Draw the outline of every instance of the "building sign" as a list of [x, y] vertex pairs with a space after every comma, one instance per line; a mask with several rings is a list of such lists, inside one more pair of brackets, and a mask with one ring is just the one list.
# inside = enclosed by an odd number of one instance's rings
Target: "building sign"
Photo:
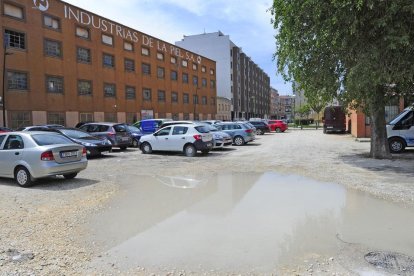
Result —
[[[76, 8], [64, 5], [64, 15], [66, 19], [75, 21], [76, 23], [97, 29], [103, 32], [120, 37], [125, 40], [128, 40], [135, 43], [139, 43], [143, 46], [157, 49], [157, 51], [168, 53], [183, 59], [201, 64], [202, 57], [186, 51], [182, 49], [149, 36], [130, 29], [106, 19], [101, 18], [97, 16]], [[34, 1], [35, 2], [48, 2], [46, 1]]]
[[49, 1], [47, 0], [33, 0], [34, 6], [34, 8], [39, 10], [43, 12], [48, 10], [49, 6]]

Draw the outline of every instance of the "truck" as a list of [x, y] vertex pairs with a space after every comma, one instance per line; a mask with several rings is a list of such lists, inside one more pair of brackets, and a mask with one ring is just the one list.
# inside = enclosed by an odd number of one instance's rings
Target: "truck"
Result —
[[324, 115], [322, 118], [324, 126], [323, 127], [323, 131], [324, 133], [333, 132], [345, 132], [346, 130], [346, 118], [344, 110], [345, 109], [341, 106], [327, 106], [324, 111]]

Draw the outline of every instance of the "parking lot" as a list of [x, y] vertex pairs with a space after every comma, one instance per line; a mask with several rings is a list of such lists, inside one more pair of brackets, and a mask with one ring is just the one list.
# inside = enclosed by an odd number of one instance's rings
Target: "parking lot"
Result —
[[[309, 245], [306, 252], [299, 250], [297, 255], [282, 250], [274, 253], [270, 247], [258, 247], [268, 244], [278, 247], [281, 241], [273, 239], [272, 230], [289, 223], [284, 219], [270, 224], [266, 231], [266, 222], [283, 207], [273, 204], [271, 195], [275, 195], [275, 203], [282, 201], [287, 210], [293, 209], [304, 202], [313, 206], [318, 202], [329, 202], [334, 197], [348, 206], [352, 197], [358, 202], [372, 202], [368, 206], [393, 210], [392, 215], [406, 209], [404, 216], [414, 215], [414, 187], [413, 183], [414, 152], [409, 150], [391, 160], [372, 160], [367, 158], [370, 143], [358, 143], [349, 135], [327, 135], [315, 130], [291, 130], [284, 133], [274, 133], [258, 136], [256, 141], [240, 147], [233, 146], [204, 155], [198, 154], [195, 158], [186, 157], [181, 153], [156, 153], [145, 155], [133, 148], [123, 151], [115, 151], [102, 157], [89, 160], [88, 168], [75, 179], [52, 178], [39, 181], [32, 189], [22, 189], [12, 180], [0, 178], [0, 192], [2, 196], [0, 212], [0, 275], [41, 274], [77, 274], [92, 273], [102, 269], [101, 273], [164, 274], [219, 274], [246, 273], [257, 274], [276, 273], [290, 275], [295, 273], [304, 274], [351, 274], [357, 270], [371, 268], [355, 256], [374, 249], [375, 242], [360, 245], [362, 238], [357, 235], [358, 246], [336, 246], [337, 238], [332, 231], [333, 238], [324, 248], [304, 239], [298, 239]], [[380, 249], [396, 251], [413, 256], [414, 237], [397, 231], [381, 244]], [[276, 197], [282, 190], [274, 189], [276, 185], [296, 186], [283, 197]], [[408, 247], [386, 248], [396, 242], [390, 238], [395, 233]], [[188, 230], [177, 232], [184, 225], [194, 226], [201, 238], [194, 240], [194, 233]], [[413, 223], [407, 219], [401, 227], [414, 233]], [[233, 236], [224, 231], [212, 231], [216, 227], [240, 233]], [[240, 231], [229, 226], [239, 224], [250, 231]], [[366, 206], [361, 203], [350, 206], [357, 209]], [[367, 211], [365, 218], [373, 217], [375, 208], [371, 213]], [[306, 237], [306, 232], [296, 231], [296, 235]], [[225, 199], [213, 199], [216, 195], [226, 195]], [[211, 244], [221, 246], [217, 251], [212, 250]], [[332, 211], [341, 210], [342, 206], [331, 207]], [[258, 249], [245, 254], [249, 250], [256, 244]], [[247, 260], [251, 261], [249, 268], [242, 263]], [[296, 216], [286, 211], [285, 217]], [[372, 225], [382, 225], [380, 221], [374, 221]], [[297, 214], [303, 213], [305, 209], [298, 209]], [[306, 201], [308, 194], [314, 201]], [[251, 214], [257, 208], [261, 213]], [[251, 229], [251, 225], [262, 225]], [[239, 243], [245, 239], [244, 247]], [[260, 206], [262, 196], [264, 206]], [[256, 221], [256, 216], [264, 216]]]

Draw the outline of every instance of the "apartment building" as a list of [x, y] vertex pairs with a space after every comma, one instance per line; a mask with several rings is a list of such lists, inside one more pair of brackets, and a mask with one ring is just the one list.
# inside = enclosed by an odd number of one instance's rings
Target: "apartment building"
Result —
[[[6, 0], [1, 2], [2, 12], [1, 16], [3, 52], [3, 74], [5, 82], [1, 82], [4, 89], [1, 96], [8, 126], [14, 128], [26, 125], [53, 123], [72, 126], [81, 121], [100, 121], [131, 122], [148, 117], [182, 119], [214, 119], [217, 111], [216, 104], [216, 62], [210, 59], [106, 18], [58, 0], [35, 1], [31, 0]], [[0, 113], [0, 122], [3, 126], [3, 117]]]

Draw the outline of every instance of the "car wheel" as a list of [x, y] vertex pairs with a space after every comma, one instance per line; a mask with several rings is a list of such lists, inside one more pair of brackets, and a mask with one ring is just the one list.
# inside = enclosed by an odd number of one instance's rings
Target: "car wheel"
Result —
[[185, 146], [184, 151], [185, 155], [188, 157], [194, 157], [196, 154], [196, 148], [194, 146], [190, 144], [190, 145]]
[[241, 146], [245, 144], [245, 142], [243, 138], [244, 137], [238, 136], [237, 135], [234, 139], [234, 144], [238, 146]]
[[264, 134], [263, 130], [259, 129], [256, 130], [256, 135], [263, 135]]
[[152, 149], [151, 145], [148, 142], [144, 142], [141, 146], [141, 150], [143, 154], [150, 154], [152, 153]]
[[403, 152], [405, 148], [405, 144], [403, 140], [399, 138], [394, 138], [396, 137], [389, 139], [389, 143], [390, 151], [393, 153], [399, 153]]
[[19, 186], [24, 187], [29, 187], [33, 185], [33, 181], [29, 171], [24, 167], [20, 166], [22, 167], [18, 167], [15, 171], [15, 180]]
[[121, 149], [119, 150], [123, 150], [122, 151], [127, 149], [127, 146], [123, 146], [119, 148]]
[[134, 139], [132, 143], [132, 146], [135, 148], [139, 147], [138, 146], [138, 141]]
[[202, 154], [206, 155], [207, 154], [211, 151], [209, 150], [202, 150], [202, 152], [201, 150]]
[[78, 173], [71, 173], [69, 174], [65, 174], [62, 176], [66, 179], [72, 179], [76, 177]]
[[280, 128], [276, 128], [275, 131], [276, 133], [280, 133], [281, 131], [281, 129]]

